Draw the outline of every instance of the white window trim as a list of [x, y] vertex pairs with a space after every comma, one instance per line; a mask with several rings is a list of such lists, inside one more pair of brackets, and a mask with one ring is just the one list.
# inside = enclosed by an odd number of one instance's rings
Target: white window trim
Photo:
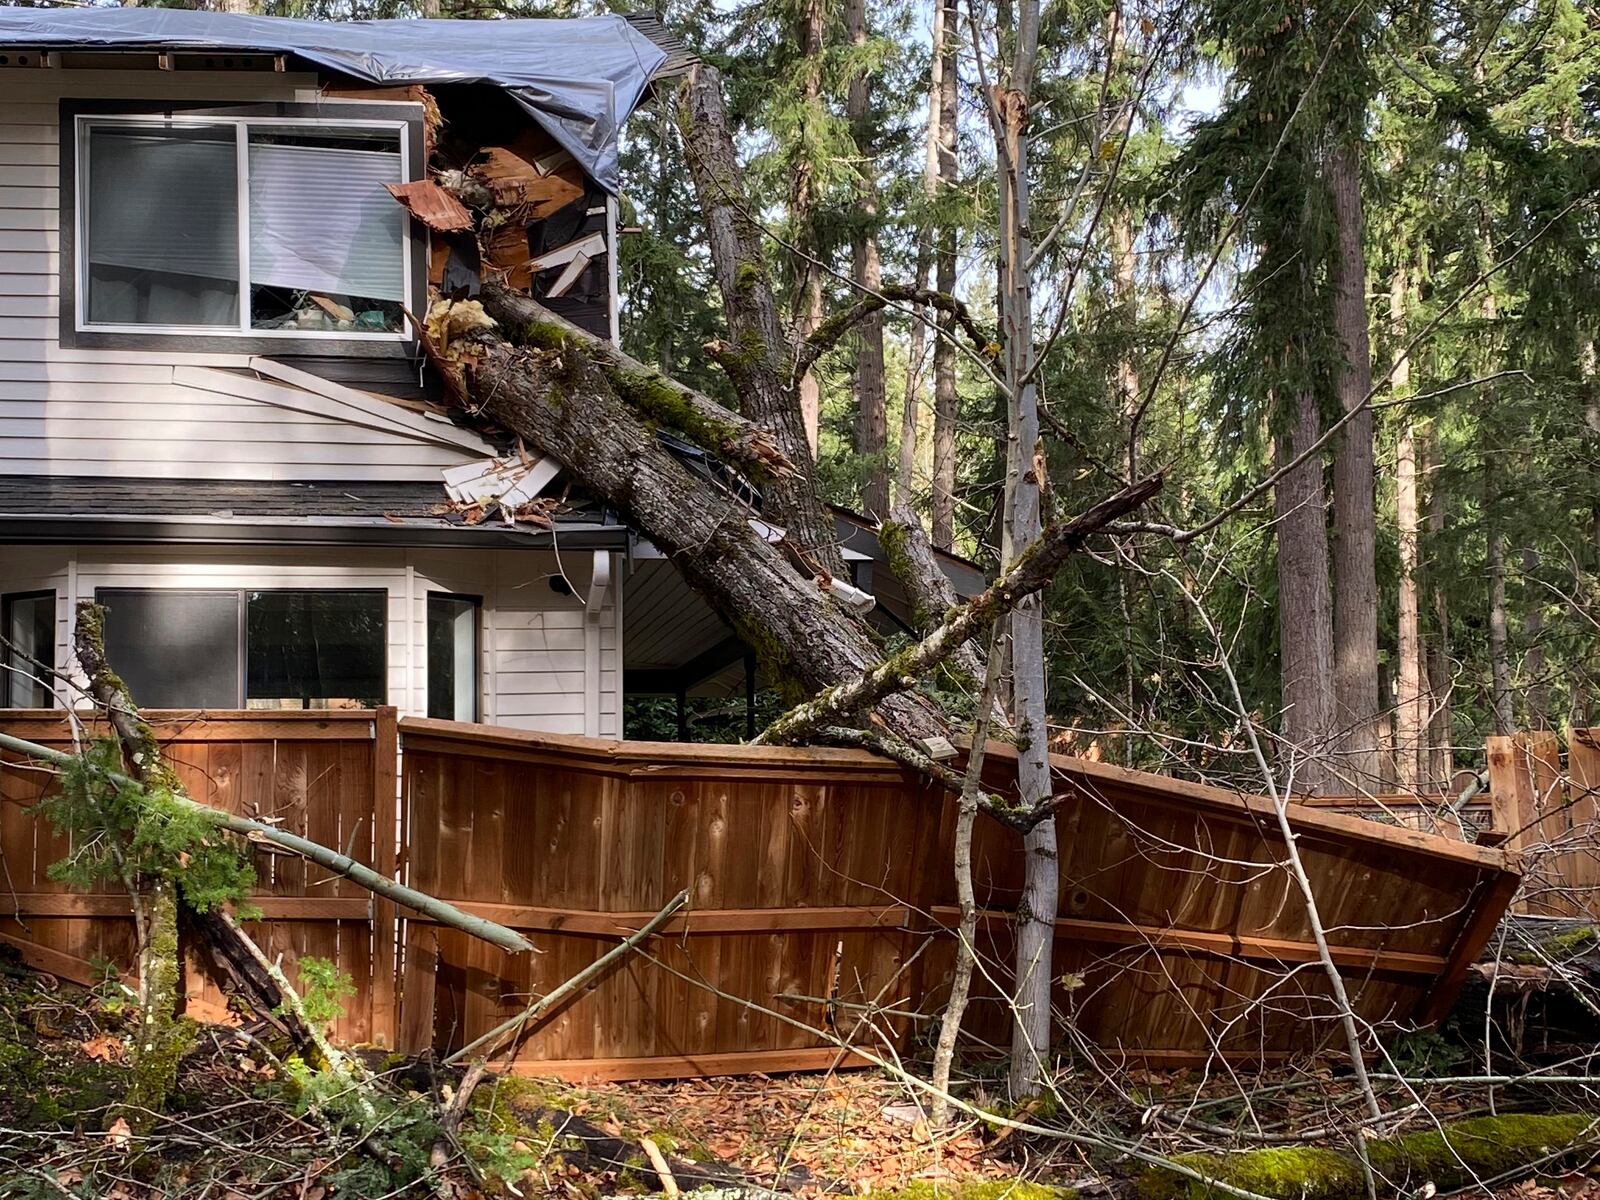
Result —
[[[414, 335], [403, 327], [398, 331], [260, 329], [250, 326], [248, 190], [248, 128], [257, 125], [281, 128], [290, 125], [340, 129], [365, 128], [397, 131], [403, 180], [414, 180], [408, 121], [389, 119], [344, 119], [308, 117], [81, 113], [74, 116], [73, 137], [74, 173], [74, 241], [83, 250], [74, 255], [74, 330], [86, 334], [129, 334], [188, 337], [244, 337], [266, 341], [291, 339], [409, 343]], [[118, 124], [192, 128], [225, 125], [235, 126], [239, 213], [240, 321], [234, 326], [208, 325], [200, 326], [92, 323], [87, 319], [88, 285], [88, 165], [84, 155], [86, 124]], [[414, 257], [419, 251], [412, 222], [406, 221], [403, 236], [403, 278], [409, 282], [413, 277]]]

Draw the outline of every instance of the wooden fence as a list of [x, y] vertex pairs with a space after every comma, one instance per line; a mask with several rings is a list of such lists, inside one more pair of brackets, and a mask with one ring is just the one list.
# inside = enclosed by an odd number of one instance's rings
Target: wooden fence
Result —
[[[518, 1051], [519, 1070], [618, 1077], [823, 1066], [840, 1056], [814, 1029], [903, 1047], [941, 1004], [953, 958], [952, 803], [881, 758], [847, 751], [608, 742], [407, 719], [401, 723], [414, 885], [527, 931], [544, 954], [514, 957], [438, 927], [407, 923], [402, 1042], [450, 1050], [476, 1037], [596, 957], [685, 887], [692, 907], [661, 939], [542, 1024]], [[1232, 1058], [1271, 1058], [1316, 1048], [1332, 1032], [1326, 986], [1303, 902], [1281, 865], [1283, 843], [1270, 802], [1180, 781], [1061, 757], [1060, 892], [1056, 1003], [1080, 1037], [1153, 1063], [1193, 1062], [1220, 1050]], [[1444, 1012], [1518, 882], [1501, 851], [1307, 808], [1292, 820], [1346, 984], [1362, 1017], [1375, 1023], [1435, 1019]], [[1021, 875], [1021, 841], [1011, 829], [982, 819], [974, 848], [985, 964], [967, 1031], [977, 1040], [1004, 1045], [1007, 1012], [1001, 996]], [[1010, 768], [999, 746], [990, 759], [998, 785]]]
[[1488, 738], [1487, 759], [1496, 830], [1503, 830], [1505, 845], [1519, 855], [1527, 877], [1518, 899], [1517, 911], [1537, 915], [1600, 918], [1600, 820], [1596, 800], [1600, 793], [1600, 729], [1573, 728], [1564, 765], [1558, 736], [1549, 730]]
[[[256, 853], [268, 952], [333, 958], [358, 984], [339, 1034], [347, 1039], [446, 1052], [467, 1043], [597, 958], [684, 888], [691, 906], [642, 950], [545, 1018], [517, 1047], [515, 1069], [542, 1074], [622, 1078], [829, 1066], [843, 1055], [818, 1029], [860, 1044], [905, 1049], [927, 1032], [948, 988], [957, 916], [949, 865], [956, 813], [951, 799], [881, 758], [855, 751], [615, 742], [413, 719], [377, 712], [223, 713], [202, 721], [161, 718], [169, 752], [196, 798], [283, 824], [402, 876], [414, 886], [526, 932], [541, 953], [513, 956], [386, 905], [294, 858]], [[1267, 800], [1082, 760], [1057, 758], [1061, 875], [1056, 1002], [1074, 1036], [1151, 1063], [1274, 1058], [1316, 1049], [1330, 1036], [1329, 1001], [1304, 905], [1284, 869], [1276, 814]], [[1518, 884], [1505, 852], [1320, 809], [1297, 808], [1291, 818], [1347, 988], [1369, 1022], [1430, 1020], [1442, 1015]], [[45, 875], [65, 849], [25, 813], [49, 777], [11, 761], [0, 764], [0, 843], [15, 895], [0, 935], [37, 965], [77, 979], [100, 957], [127, 964], [130, 937], [124, 897], [72, 894]], [[966, 1032], [977, 1042], [1004, 1045], [1010, 929], [1022, 877], [1018, 835], [983, 818], [974, 844], [984, 962]], [[59, 746], [67, 737], [60, 714], [26, 713], [0, 717], [4, 730]], [[222, 998], [196, 968], [186, 990], [198, 1013], [216, 1015]], [[997, 787], [1011, 768], [998, 746], [989, 759]]]
[[[279, 823], [286, 829], [339, 849], [380, 870], [395, 870], [396, 711], [382, 708], [371, 711], [247, 711], [188, 714], [148, 714], [180, 779], [193, 797], [220, 808]], [[93, 982], [103, 961], [127, 968], [132, 962], [132, 923], [127, 893], [110, 883], [87, 895], [50, 879], [47, 868], [67, 855], [69, 843], [28, 812], [54, 778], [8, 752], [0, 756], [0, 848], [6, 875], [0, 879], [0, 940], [16, 948], [29, 964], [79, 982]], [[334, 1032], [348, 1042], [392, 1041], [395, 1016], [395, 927], [393, 906], [294, 855], [254, 849], [260, 922], [247, 926], [270, 956], [280, 956], [292, 979], [302, 956], [324, 957], [349, 973], [358, 990]], [[71, 734], [60, 712], [7, 712], [0, 723], [5, 732], [58, 748], [71, 748]], [[184, 973], [186, 1004], [197, 1015], [216, 1018], [226, 1014], [225, 998], [207, 971], [191, 957]]]

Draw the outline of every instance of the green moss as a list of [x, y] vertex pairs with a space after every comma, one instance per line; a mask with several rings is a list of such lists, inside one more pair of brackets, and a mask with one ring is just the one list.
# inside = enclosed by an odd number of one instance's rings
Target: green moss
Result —
[[[1431, 1181], [1440, 1190], [1461, 1186], [1543, 1160], [1554, 1151], [1573, 1149], [1600, 1141], [1600, 1119], [1582, 1114], [1548, 1115], [1506, 1114], [1456, 1122], [1440, 1128], [1420, 1130], [1394, 1139], [1369, 1141], [1369, 1156], [1384, 1193], [1395, 1194], [1414, 1190]], [[1256, 1150], [1234, 1155], [1190, 1154], [1174, 1160], [1217, 1181], [1262, 1195], [1290, 1200], [1357, 1200], [1366, 1194], [1362, 1170], [1353, 1154], [1319, 1146], [1284, 1146]], [[1165, 1169], [1153, 1168], [1140, 1177], [1139, 1192], [1148, 1200], [1208, 1200], [1228, 1193]]]
[[152, 1113], [160, 1113], [175, 1084], [179, 1061], [195, 1043], [198, 1028], [192, 1020], [177, 1017], [176, 1008], [179, 971], [177, 905], [175, 890], [171, 884], [160, 884], [145, 895], [149, 942], [142, 952], [142, 983], [145, 999], [132, 1040], [130, 1063], [134, 1077], [126, 1098], [130, 1125], [148, 1124]]
[[975, 1179], [936, 1183], [928, 1180], [914, 1180], [903, 1189], [873, 1194], [886, 1200], [1074, 1200], [1078, 1194], [1074, 1189], [1057, 1187], [1026, 1180], [1013, 1179]]
[[735, 275], [735, 285], [737, 290], [741, 292], [749, 292], [763, 280], [763, 272], [757, 264], [744, 262], [737, 267]]
[[1593, 949], [1600, 940], [1600, 926], [1590, 924], [1579, 926], [1550, 935], [1538, 942], [1538, 953], [1529, 950], [1516, 953], [1512, 956], [1514, 961], [1529, 963], [1541, 962], [1548, 959], [1560, 962]]
[[554, 351], [564, 349], [572, 342], [569, 332], [556, 322], [530, 320], [510, 332], [510, 340], [521, 347]]

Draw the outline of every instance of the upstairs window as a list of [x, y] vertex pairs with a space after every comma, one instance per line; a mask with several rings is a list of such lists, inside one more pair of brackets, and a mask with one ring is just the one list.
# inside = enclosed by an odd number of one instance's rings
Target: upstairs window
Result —
[[404, 340], [413, 254], [406, 214], [383, 186], [409, 179], [411, 141], [407, 121], [194, 115], [124, 116], [76, 115], [74, 329], [84, 333], [144, 333], [273, 338]]

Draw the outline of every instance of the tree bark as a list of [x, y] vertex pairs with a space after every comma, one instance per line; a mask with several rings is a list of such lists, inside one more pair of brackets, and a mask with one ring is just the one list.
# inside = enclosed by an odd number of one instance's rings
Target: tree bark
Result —
[[[1323, 469], [1320, 457], [1315, 455], [1280, 479], [1273, 493], [1276, 523], [1281, 696], [1283, 711], [1280, 733], [1286, 760], [1293, 759], [1295, 789], [1306, 794], [1322, 791], [1329, 778], [1327, 757], [1333, 723], [1333, 652]], [[1280, 415], [1274, 441], [1275, 462], [1281, 464], [1291, 461], [1321, 436], [1316, 396], [1301, 388], [1287, 397], [1289, 411]]]
[[[955, 547], [956, 437], [959, 409], [956, 375], [956, 352], [947, 323], [944, 333], [936, 338], [933, 357], [934, 385], [933, 458], [931, 512], [931, 536], [935, 546], [946, 551]], [[957, 180], [957, 108], [959, 12], [956, 0], [935, 0], [943, 11], [942, 63], [938, 79], [936, 153], [940, 200], [946, 204]], [[936, 252], [936, 290], [953, 296], [957, 283], [958, 224], [946, 213], [940, 215]]]
[[[1403, 412], [1396, 459], [1396, 509], [1400, 575], [1397, 596], [1397, 704], [1395, 716], [1396, 785], [1400, 791], [1415, 791], [1427, 774], [1426, 724], [1419, 603], [1419, 508], [1415, 425], [1409, 413]], [[1397, 270], [1391, 284], [1390, 321], [1395, 342], [1401, 348], [1390, 377], [1392, 393], [1400, 399], [1410, 392], [1410, 364], [1405, 352], [1407, 275], [1403, 267]]]
[[1543, 598], [1537, 578], [1540, 564], [1540, 556], [1537, 549], [1525, 546], [1521, 553], [1525, 614], [1523, 624], [1524, 657], [1523, 670], [1528, 682], [1524, 690], [1526, 727], [1531, 730], [1546, 730], [1550, 728], [1549, 689], [1545, 676], [1546, 658], [1543, 643]]
[[[1039, 0], [1019, 0], [1009, 89], [995, 92], [991, 114], [999, 166], [1000, 274], [1001, 333], [1010, 401], [1005, 524], [1001, 559], [1009, 564], [1041, 535], [1046, 462], [1040, 437], [1033, 321], [1029, 115], [1040, 22]], [[1059, 887], [1056, 820], [1052, 806], [1042, 597], [1033, 593], [1015, 607], [1010, 616], [1011, 705], [1016, 731], [1019, 803], [1025, 812], [1041, 815], [1024, 836], [1024, 878], [1016, 925], [1010, 1089], [1015, 1098], [1038, 1092], [1052, 1033], [1053, 948]]]
[[[910, 601], [913, 627], [922, 635], [930, 633], [961, 602], [955, 588], [940, 566], [915, 510], [906, 502], [897, 505], [879, 527], [879, 541], [887, 556], [890, 567]], [[983, 662], [976, 645], [969, 640], [951, 656], [956, 667], [975, 683], [982, 679]]]
[[[883, 319], [881, 310], [866, 315], [857, 332], [855, 391], [857, 405], [856, 452], [867, 461], [861, 497], [862, 509], [871, 516], [887, 516], [889, 509], [889, 471], [885, 455], [887, 430]], [[852, 242], [853, 279], [861, 294], [877, 293], [883, 283], [877, 233], [878, 195], [876, 158], [870, 116], [869, 83], [867, 71], [858, 68], [848, 84], [847, 111], [860, 164], [860, 210]], [[851, 44], [859, 53], [869, 38], [866, 0], [846, 0], [846, 22]]]
[[[1377, 778], [1376, 721], [1378, 710], [1375, 480], [1373, 418], [1370, 408], [1363, 408], [1346, 426], [1334, 445], [1333, 484], [1335, 537], [1333, 544], [1333, 620], [1336, 720], [1343, 734], [1339, 768], [1352, 783], [1369, 788]], [[1328, 175], [1338, 234], [1332, 272], [1335, 328], [1342, 352], [1337, 375], [1340, 404], [1345, 413], [1364, 405], [1371, 387], [1371, 365], [1365, 292], [1365, 267], [1359, 148], [1344, 141], [1329, 154]]]
[[[1449, 656], [1450, 632], [1448, 598], [1436, 572], [1425, 576], [1433, 619], [1433, 636], [1426, 641], [1427, 655], [1428, 720], [1427, 739], [1432, 750], [1427, 773], [1430, 784], [1442, 788], [1449, 788], [1454, 772], [1451, 726], [1451, 703], [1452, 673]], [[1439, 544], [1445, 529], [1448, 496], [1438, 479], [1437, 431], [1431, 422], [1424, 425], [1419, 435], [1419, 474], [1427, 485], [1426, 506], [1426, 527], [1431, 542]]]
[[[825, 8], [823, 0], [803, 0], [798, 14], [795, 33], [799, 56], [801, 131], [799, 144], [791, 154], [792, 172], [789, 211], [795, 278], [792, 314], [795, 341], [804, 341], [823, 319], [822, 278], [814, 211], [816, 203], [814, 148], [809, 144], [811, 124], [821, 118], [821, 86]], [[820, 411], [820, 385], [814, 374], [808, 369], [797, 382], [798, 409], [812, 455], [817, 454]]]
[[1491, 509], [1493, 490], [1486, 497], [1486, 559], [1489, 584], [1489, 647], [1491, 663], [1491, 708], [1494, 730], [1497, 734], [1508, 735], [1514, 732], [1514, 714], [1510, 675], [1505, 568], [1505, 538]]
[[834, 577], [846, 577], [832, 523], [816, 489], [813, 446], [789, 373], [795, 350], [782, 328], [762, 247], [762, 232], [746, 193], [724, 107], [719, 73], [703, 63], [691, 71], [684, 97], [681, 124], [691, 174], [705, 219], [716, 280], [722, 296], [732, 345], [712, 348], [739, 394], [742, 411], [753, 423], [770, 432], [795, 471], [772, 479], [764, 485], [764, 510], [769, 520], [785, 529], [788, 540]]
[[[924, 214], [917, 229], [916, 287], [927, 288], [932, 272], [936, 231], [934, 209], [939, 187], [942, 80], [946, 33], [946, 5], [939, 0], [933, 6], [931, 37], [930, 80], [924, 154], [923, 194]], [[909, 505], [914, 499], [914, 478], [928, 332], [928, 312], [920, 307], [912, 319], [897, 465], [895, 504]]]
[[448, 349], [429, 344], [430, 357], [462, 403], [557, 459], [593, 498], [612, 506], [671, 560], [687, 580], [757, 654], [773, 683], [792, 696], [834, 696], [869, 679], [872, 693], [850, 712], [870, 707], [885, 730], [913, 747], [932, 736], [949, 737], [948, 718], [902, 672], [928, 669], [1023, 597], [1034, 594], [1090, 533], [1141, 503], [1160, 485], [1159, 478], [1135, 485], [1070, 522], [1057, 523], [1019, 562], [1017, 570], [940, 627], [931, 646], [886, 664], [865, 625], [842, 610], [816, 580], [795, 570], [783, 551], [755, 531], [747, 504], [694, 475], [655, 435], [658, 428], [702, 445], [694, 432], [672, 422], [677, 406], [660, 401], [660, 375], [622, 370], [613, 365], [614, 350], [520, 294], [489, 284], [482, 291], [483, 306], [520, 345], [482, 328], [458, 337]]

